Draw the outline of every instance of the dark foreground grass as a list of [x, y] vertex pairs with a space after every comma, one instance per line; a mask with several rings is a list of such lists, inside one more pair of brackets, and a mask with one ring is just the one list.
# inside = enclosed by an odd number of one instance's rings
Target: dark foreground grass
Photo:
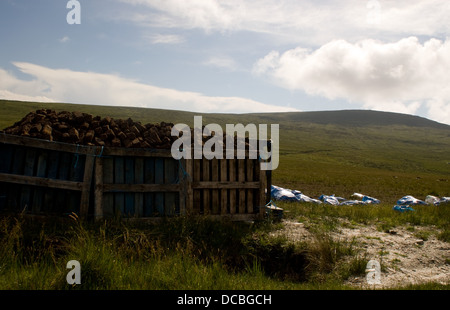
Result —
[[[0, 224], [0, 289], [45, 290], [63, 290], [80, 289], [99, 290], [235, 290], [254, 290], [353, 289], [343, 284], [351, 275], [363, 275], [368, 261], [364, 254], [356, 251], [353, 242], [333, 240], [325, 229], [314, 232], [314, 241], [293, 243], [284, 238], [268, 235], [271, 230], [279, 228], [279, 223], [264, 222], [251, 224], [208, 220], [207, 218], [173, 218], [164, 220], [156, 224], [139, 224], [114, 220], [97, 223], [82, 223], [74, 215], [71, 219], [45, 220], [20, 216], [1, 216]], [[81, 265], [81, 285], [69, 285], [66, 281], [66, 263], [71, 260], [78, 260]], [[450, 287], [431, 283], [409, 286], [404, 289], [446, 289]]]
[[[246, 290], [334, 289], [349, 288], [342, 285], [342, 277], [354, 273], [364, 272], [366, 261], [361, 260], [359, 269], [336, 272], [336, 267], [345, 257], [354, 254], [349, 244], [337, 244], [322, 236], [313, 244], [292, 244], [283, 239], [269, 237], [268, 232], [277, 224], [263, 223], [251, 224], [213, 221], [202, 218], [178, 218], [168, 219], [156, 224], [134, 224], [118, 221], [98, 223], [81, 223], [78, 219], [61, 221], [39, 220], [18, 216], [3, 216], [0, 221], [0, 289], [54, 289], [58, 290], [73, 289], [115, 289], [224, 290], [242, 289]], [[81, 263], [82, 284], [74, 287], [66, 283], [66, 265], [69, 260], [77, 260]]]

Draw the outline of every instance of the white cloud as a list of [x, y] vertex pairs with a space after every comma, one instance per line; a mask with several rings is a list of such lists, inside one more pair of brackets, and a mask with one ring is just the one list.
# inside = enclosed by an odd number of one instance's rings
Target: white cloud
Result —
[[328, 43], [315, 50], [307, 49], [300, 47], [281, 53], [274, 51], [257, 61], [254, 66], [254, 73], [260, 76], [267, 77], [279, 86], [292, 90], [301, 90], [311, 95], [319, 95], [330, 99], [341, 98], [354, 102], [363, 103], [364, 107], [388, 111], [393, 111], [413, 114], [422, 106], [428, 109], [429, 116], [442, 122], [450, 123], [450, 73], [450, 39], [443, 41], [432, 39], [422, 44], [414, 36], [391, 43], [384, 43], [368, 39], [353, 43], [342, 40], [335, 40]]
[[70, 41], [70, 38], [67, 36], [65, 36], [59, 40], [59, 42], [64, 43], [66, 43]]
[[216, 67], [229, 70], [230, 71], [234, 71], [238, 69], [238, 65], [232, 57], [226, 56], [212, 56], [202, 63], [207, 66], [209, 66]]
[[200, 93], [181, 91], [144, 84], [134, 80], [124, 78], [117, 75], [74, 71], [66, 69], [53, 69], [25, 62], [15, 62], [14, 64], [20, 71], [33, 77], [33, 79], [28, 81], [18, 79], [10, 73], [0, 68], [0, 98], [21, 100], [27, 97], [26, 101], [39, 98], [39, 101], [51, 101], [116, 106], [130, 106], [182, 110], [198, 112], [230, 112], [237, 113], [258, 112], [291, 111], [295, 109], [261, 103], [250, 99], [237, 97], [221, 97], [207, 96]]
[[146, 37], [150, 40], [151, 44], [179, 44], [184, 42], [185, 40], [183, 37], [179, 35], [169, 34], [163, 35], [165, 34], [153, 34]]
[[120, 17], [133, 22], [140, 26], [185, 29], [200, 29], [208, 33], [218, 32], [223, 33], [242, 31], [261, 33], [270, 35], [270, 40], [277, 40], [285, 42], [301, 42], [314, 45], [321, 45], [337, 37], [350, 41], [355, 41], [369, 35], [381, 39], [390, 36], [394, 39], [411, 35], [419, 35], [439, 37], [443, 34], [450, 32], [450, 2], [445, 0], [357, 0], [341, 1], [335, 0], [321, 1], [307, 0], [303, 1], [293, 0], [192, 0], [188, 1], [170, 0], [118, 0], [130, 5], [131, 11]]

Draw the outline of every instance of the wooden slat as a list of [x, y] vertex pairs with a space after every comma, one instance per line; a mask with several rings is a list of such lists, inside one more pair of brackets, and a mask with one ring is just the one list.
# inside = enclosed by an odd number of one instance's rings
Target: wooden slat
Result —
[[[118, 185], [120, 184], [124, 184], [125, 179], [124, 172], [124, 158], [122, 157], [115, 157], [114, 166], [114, 183]], [[119, 192], [114, 194], [114, 204], [115, 208], [114, 212], [123, 215], [125, 210], [124, 209], [124, 194]]]
[[171, 150], [161, 149], [136, 148], [123, 148], [105, 147], [103, 151], [103, 156], [120, 156], [141, 157], [145, 157], [166, 158], [172, 158]]
[[[144, 158], [140, 157], [141, 158], [135, 158], [134, 184], [143, 184], [144, 182]], [[141, 217], [143, 216], [144, 206], [144, 194], [142, 193], [135, 193], [135, 199], [134, 197], [135, 205], [135, 216], [137, 217]]]
[[162, 195], [166, 192], [177, 192], [181, 189], [179, 184], [103, 184], [103, 191], [106, 192], [124, 193], [137, 192], [141, 193], [150, 192], [157, 193]]
[[[245, 212], [245, 206], [246, 202], [245, 189], [240, 187], [239, 192], [239, 200], [238, 213], [240, 214], [244, 214]], [[245, 183], [245, 174], [246, 176], [245, 167], [245, 159], [238, 159], [238, 181], [244, 183]]]
[[194, 193], [192, 185], [193, 177], [193, 172], [194, 174], [193, 167], [194, 161], [191, 159], [187, 159], [183, 162], [185, 162], [185, 166], [184, 166], [186, 174], [185, 178], [186, 196], [186, 209], [184, 214], [189, 215], [193, 213], [194, 199]]
[[0, 144], [0, 173], [9, 173], [11, 169], [13, 158], [14, 150], [13, 146], [10, 145]]
[[95, 156], [87, 155], [85, 160], [84, 172], [83, 183], [80, 202], [80, 214], [82, 218], [87, 218], [89, 209], [89, 204], [91, 184], [93, 177], [93, 173], [95, 160]]
[[[145, 158], [145, 167], [144, 180], [145, 184], [154, 184], [155, 182], [155, 159], [153, 158]], [[147, 191], [144, 195], [145, 200], [144, 203], [144, 211], [143, 216], [145, 217], [149, 217], [153, 215], [154, 211], [154, 193], [150, 192]]]
[[[220, 211], [222, 215], [227, 214], [228, 192], [222, 185], [221, 188], [221, 194], [220, 205], [221, 209]], [[226, 184], [227, 183], [228, 173], [227, 160], [225, 159], [221, 159], [220, 162], [220, 180], [222, 184]], [[215, 183], [218, 184], [218, 182]]]
[[256, 168], [259, 178], [260, 187], [259, 190], [259, 198], [260, 216], [262, 217], [264, 214], [264, 207], [266, 204], [266, 192], [265, 194], [267, 184], [266, 175], [266, 171], [260, 169], [260, 163], [259, 163]]
[[[48, 153], [44, 151], [41, 151], [38, 156], [37, 163], [36, 172], [36, 176], [39, 177], [43, 178], [46, 176], [47, 162]], [[43, 189], [39, 188], [35, 188], [34, 191], [33, 199], [32, 212], [35, 213], [39, 213], [41, 210], [43, 197], [44, 193]]]
[[[200, 214], [201, 207], [202, 203], [201, 198], [201, 194], [200, 190], [193, 190], [193, 213], [196, 214]], [[194, 159], [192, 160], [193, 164], [193, 183], [201, 181], [201, 159]]]
[[[164, 159], [160, 158], [156, 158], [155, 161], [155, 183], [158, 185], [162, 185], [164, 182]], [[164, 215], [164, 193], [155, 193], [155, 202], [156, 212], [157, 212], [159, 216]]]
[[[211, 198], [211, 206], [212, 214], [220, 214], [219, 209], [220, 211], [219, 194], [219, 190], [217, 189], [212, 189], [211, 192], [212, 197]], [[212, 182], [217, 183], [219, 180], [219, 164], [218, 159], [214, 158], [211, 161], [211, 176]]]
[[[8, 190], [7, 205], [14, 209], [18, 208], [20, 212], [24, 208], [25, 204], [28, 204], [28, 201], [22, 204], [22, 197], [21, 193], [23, 189], [19, 186], [9, 186]], [[14, 156], [12, 162], [11, 174], [15, 174], [22, 175], [24, 172], [26, 149], [21, 147], [16, 147], [14, 151]]]
[[94, 176], [95, 182], [94, 198], [95, 203], [94, 216], [95, 220], [100, 220], [104, 218], [105, 217], [104, 210], [104, 204], [103, 206], [104, 200], [103, 186], [104, 174], [104, 166], [103, 168], [104, 159], [102, 158], [95, 158], [95, 172]]
[[102, 172], [103, 176], [102, 182], [98, 181], [98, 185], [102, 187], [101, 188], [96, 188], [97, 193], [102, 192], [102, 201], [99, 201], [99, 209], [101, 205], [103, 212], [100, 213], [105, 217], [109, 218], [115, 216], [115, 209], [114, 204], [115, 198], [113, 193], [103, 193], [103, 189], [102, 185], [105, 183], [109, 184], [114, 182], [114, 158], [110, 157], [103, 157], [101, 161], [102, 161], [101, 165], [103, 166]]
[[[167, 159], [168, 158], [164, 159], [164, 183], [168, 185], [172, 185], [175, 184], [177, 176], [176, 163], [173, 158]], [[165, 192], [164, 194], [165, 208], [165, 215], [172, 215], [175, 213], [176, 193], [174, 192]]]
[[[252, 189], [248, 189], [246, 190], [247, 200], [247, 213], [252, 214], [253, 212], [254, 201], [253, 194], [254, 190]], [[246, 159], [247, 163], [247, 167], [246, 171], [247, 175], [246, 178], [246, 183], [254, 181], [253, 180], [254, 160], [252, 159]]]
[[[128, 184], [133, 184], [134, 182], [134, 158], [130, 157], [125, 157], [125, 183]], [[123, 196], [125, 196], [125, 212], [126, 216], [134, 216], [135, 212], [134, 199], [134, 193], [127, 193]]]
[[193, 189], [235, 189], [233, 190], [240, 189], [258, 189], [260, 185], [258, 181], [249, 182], [243, 181], [226, 182], [218, 181], [201, 181], [197, 182], [193, 182], [192, 185]]
[[[24, 167], [24, 175], [27, 176], [33, 176], [34, 174], [34, 167], [35, 163], [36, 151], [34, 148], [30, 148], [26, 150], [26, 153]], [[29, 186], [23, 186], [20, 201], [20, 209], [25, 208], [26, 205], [28, 209], [30, 211], [32, 210], [31, 201], [31, 196], [32, 188]]]
[[[236, 180], [236, 159], [229, 159], [229, 182], [230, 184], [235, 182]], [[230, 214], [235, 214], [236, 212], [236, 190], [234, 189], [230, 189], [229, 196]]]
[[50, 141], [41, 139], [33, 138], [22, 136], [10, 135], [1, 133], [0, 136], [0, 142], [16, 145], [49, 150], [83, 154], [83, 155], [90, 154], [98, 154], [102, 147], [94, 146], [90, 146], [71, 144], [59, 142]]
[[16, 184], [20, 184], [30, 186], [36, 186], [49, 187], [59, 189], [68, 190], [81, 191], [83, 182], [77, 182], [61, 180], [57, 180], [32, 176], [27, 176], [10, 174], [0, 173], [0, 182], [4, 182]]
[[[202, 190], [203, 194], [203, 211], [205, 215], [209, 214], [211, 213], [211, 209], [210, 190], [208, 189], [204, 189]], [[210, 160], [203, 158], [202, 161], [202, 181], [211, 181], [210, 178]]]

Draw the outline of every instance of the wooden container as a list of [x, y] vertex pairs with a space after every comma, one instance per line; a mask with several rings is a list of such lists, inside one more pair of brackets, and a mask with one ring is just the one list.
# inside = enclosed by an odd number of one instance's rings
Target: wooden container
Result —
[[74, 212], [85, 218], [92, 217], [99, 219], [117, 216], [129, 218], [151, 219], [177, 215], [206, 215], [219, 218], [228, 217], [235, 220], [257, 219], [263, 217], [263, 207], [270, 199], [270, 171], [261, 171], [259, 159], [187, 159], [175, 160], [169, 150], [133, 148], [120, 148], [74, 145], [0, 133], [0, 210], [46, 215], [62, 215]]

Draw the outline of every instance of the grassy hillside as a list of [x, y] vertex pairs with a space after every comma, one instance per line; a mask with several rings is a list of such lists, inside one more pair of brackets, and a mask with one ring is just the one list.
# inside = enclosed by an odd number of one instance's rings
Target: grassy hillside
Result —
[[[426, 195], [450, 196], [450, 126], [407, 115], [369, 111], [329, 111], [317, 112], [256, 114], [204, 114], [204, 123], [280, 124], [280, 167], [273, 172], [273, 184], [300, 190], [312, 197], [332, 193], [349, 198], [354, 191], [380, 198], [383, 204], [370, 206], [336, 206], [281, 202], [276, 204], [285, 210], [285, 218], [308, 231], [310, 238], [294, 242], [276, 233], [283, 230], [283, 223], [264, 221], [255, 224], [210, 221], [206, 218], [173, 217], [153, 225], [120, 221], [82, 222], [75, 216], [56, 222], [17, 216], [0, 218], [0, 289], [165, 289], [197, 290], [238, 289], [250, 290], [351, 289], [347, 280], [353, 277], [364, 278], [368, 259], [380, 259], [383, 274], [392, 274], [394, 269], [402, 267], [402, 274], [408, 268], [404, 263], [409, 257], [384, 237], [397, 235], [402, 240], [407, 232], [422, 242], [408, 244], [408, 250], [426, 246], [427, 253], [411, 269], [422, 268], [428, 258], [430, 267], [444, 268], [450, 261], [448, 255], [431, 256], [428, 240], [450, 242], [449, 205], [417, 207], [415, 212], [399, 213], [391, 209], [398, 197], [408, 194], [424, 199]], [[0, 100], [0, 129], [10, 126], [31, 111], [42, 108], [83, 112], [117, 118], [128, 118], [145, 123], [167, 122], [192, 124], [195, 113], [165, 110], [50, 103], [19, 102]], [[373, 225], [382, 237], [363, 236], [362, 245], [354, 239], [344, 239], [340, 228], [362, 229]], [[76, 258], [82, 265], [82, 284], [77, 287], [66, 284], [67, 262]], [[448, 290], [449, 285], [432, 282], [414, 285], [400, 282], [405, 289]], [[367, 242], [379, 239], [381, 249], [374, 256], [368, 252]], [[384, 247], [388, 242], [396, 250], [391, 253]], [[434, 268], [427, 272], [447, 272]]]
[[[314, 197], [324, 194], [334, 194], [347, 197], [354, 192], [360, 192], [393, 203], [402, 196], [408, 194], [424, 199], [426, 195], [450, 196], [450, 126], [431, 121], [424, 118], [402, 114], [371, 111], [339, 111], [251, 114], [203, 114], [203, 124], [218, 123], [223, 126], [228, 123], [280, 124], [280, 166], [273, 174], [273, 183], [278, 185], [300, 190], [305, 194]], [[127, 107], [113, 107], [72, 104], [24, 102], [0, 100], [0, 128], [2, 129], [13, 124], [29, 112], [41, 108], [47, 108], [57, 110], [80, 111], [102, 116], [110, 116], [114, 118], [128, 118], [145, 123], [161, 121], [193, 125], [193, 117], [201, 113]]]

